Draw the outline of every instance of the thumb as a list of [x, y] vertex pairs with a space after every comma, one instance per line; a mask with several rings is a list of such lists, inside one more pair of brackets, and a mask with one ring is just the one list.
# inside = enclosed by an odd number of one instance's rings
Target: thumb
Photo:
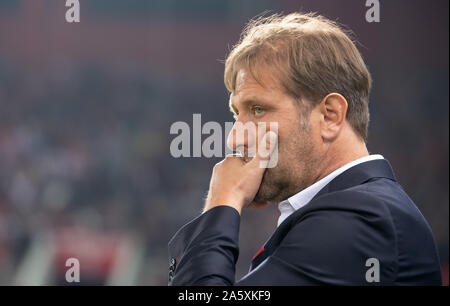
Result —
[[[256, 167], [262, 169], [271, 168], [275, 166], [277, 162], [278, 152], [278, 137], [276, 133], [270, 130], [265, 133], [259, 143], [255, 157], [250, 161], [247, 165], [254, 168]], [[276, 160], [273, 158], [276, 157]]]

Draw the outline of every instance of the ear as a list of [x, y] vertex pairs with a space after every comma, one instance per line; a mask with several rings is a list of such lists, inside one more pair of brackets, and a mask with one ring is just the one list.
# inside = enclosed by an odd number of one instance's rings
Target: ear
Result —
[[337, 138], [345, 124], [347, 110], [348, 108], [348, 104], [345, 98], [341, 95], [337, 93], [330, 93], [319, 103], [319, 107], [318, 109], [321, 115], [321, 121], [320, 125], [321, 129], [321, 135], [324, 141], [332, 141]]

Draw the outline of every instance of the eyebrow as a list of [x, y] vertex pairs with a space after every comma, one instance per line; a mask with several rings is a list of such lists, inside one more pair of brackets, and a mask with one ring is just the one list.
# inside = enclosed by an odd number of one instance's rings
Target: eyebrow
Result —
[[[251, 97], [244, 99], [241, 103], [242, 105], [249, 104], [265, 104], [267, 103], [260, 99], [256, 99], [256, 97]], [[235, 105], [231, 102], [229, 104], [229, 108], [232, 113], [236, 114], [238, 110], [237, 109]], [[231, 101], [231, 99], [229, 100]]]

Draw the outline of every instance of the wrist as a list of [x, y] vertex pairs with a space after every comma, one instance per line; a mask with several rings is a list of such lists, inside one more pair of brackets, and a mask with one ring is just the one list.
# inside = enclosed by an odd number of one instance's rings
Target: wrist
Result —
[[212, 199], [207, 199], [203, 210], [203, 213], [215, 207], [220, 206], [228, 206], [233, 208], [237, 210], [240, 215], [241, 213], [243, 205], [244, 206], [242, 202], [244, 202], [234, 198], [228, 198], [220, 199], [210, 198]]

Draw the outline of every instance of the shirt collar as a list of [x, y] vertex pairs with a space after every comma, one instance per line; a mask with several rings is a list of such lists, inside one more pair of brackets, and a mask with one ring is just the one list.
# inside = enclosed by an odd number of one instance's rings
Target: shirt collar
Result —
[[305, 189], [283, 201], [279, 203], [279, 210], [281, 214], [278, 220], [278, 226], [291, 214], [297, 210], [301, 208], [310, 202], [319, 191], [332, 181], [332, 180], [345, 171], [359, 164], [370, 161], [380, 159], [384, 159], [383, 155], [375, 154], [360, 158], [349, 163], [337, 169], [315, 183]]

